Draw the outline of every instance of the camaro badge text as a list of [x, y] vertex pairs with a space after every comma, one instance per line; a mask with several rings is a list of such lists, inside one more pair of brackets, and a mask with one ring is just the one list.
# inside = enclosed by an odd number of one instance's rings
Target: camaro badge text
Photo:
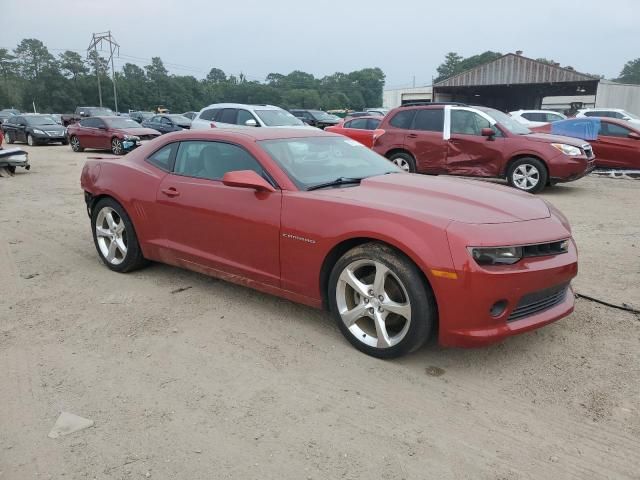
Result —
[[302, 241], [310, 244], [314, 244], [317, 242], [314, 240], [310, 239], [290, 234], [286, 233], [283, 233], [282, 236], [290, 239]]

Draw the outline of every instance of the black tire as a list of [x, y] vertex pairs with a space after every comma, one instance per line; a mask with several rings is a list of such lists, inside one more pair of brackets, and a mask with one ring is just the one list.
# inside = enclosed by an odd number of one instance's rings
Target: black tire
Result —
[[[118, 202], [111, 198], [107, 197], [100, 200], [92, 207], [91, 225], [94, 242], [98, 254], [105, 265], [110, 269], [117, 272], [122, 273], [130, 272], [145, 266], [148, 262], [143, 256], [134, 227], [126, 211]], [[117, 214], [118, 220], [124, 222], [124, 228], [123, 237], [127, 247], [127, 251], [120, 263], [114, 264], [107, 260], [100, 247], [96, 230], [96, 225], [100, 212], [104, 209], [109, 209]]]
[[[526, 192], [534, 194], [543, 190], [548, 182], [548, 173], [545, 164], [539, 159], [531, 157], [526, 157], [514, 161], [510, 166], [507, 173], [507, 180], [510, 186]], [[530, 177], [521, 177], [526, 171]]]
[[122, 142], [119, 138], [115, 137], [111, 139], [111, 150], [114, 155], [122, 155], [124, 152], [124, 148]]
[[4, 132], [4, 138], [6, 143], [8, 144], [12, 144], [15, 142], [15, 138], [11, 134], [10, 132]]
[[67, 138], [66, 138], [62, 140], [61, 143], [61, 144], [66, 146], [67, 144], [68, 146], [69, 142]]
[[31, 146], [35, 146], [39, 145], [39, 143], [31, 134], [27, 134], [26, 140], [28, 145]]
[[15, 174], [16, 170], [16, 166], [8, 166], [7, 168], [8, 170], [12, 175]]
[[[418, 349], [427, 341], [437, 321], [437, 307], [431, 288], [426, 284], [420, 271], [410, 259], [385, 244], [372, 242], [354, 248], [343, 255], [335, 264], [330, 275], [328, 289], [328, 301], [331, 312], [339, 328], [348, 341], [358, 350], [374, 357], [387, 359], [402, 356]], [[395, 290], [406, 297], [402, 302], [408, 301], [411, 318], [403, 337], [404, 328], [402, 323], [398, 325], [398, 343], [383, 347], [366, 344], [376, 342], [376, 335], [363, 333], [369, 324], [376, 324], [364, 314], [355, 324], [360, 330], [357, 337], [347, 326], [340, 313], [337, 293], [342, 285], [340, 278], [344, 270], [359, 262], [366, 262], [370, 261], [380, 263], [393, 273], [385, 278], [393, 277], [390, 286], [397, 285], [396, 278], [401, 282], [399, 287], [405, 290]], [[387, 322], [404, 318], [402, 317], [387, 317], [391, 314], [386, 312], [385, 329], [389, 326]], [[366, 304], [375, 307], [375, 291], [370, 300], [363, 299]], [[371, 268], [365, 265], [357, 268]], [[383, 287], [386, 296], [387, 287]]]
[[74, 152], [83, 152], [85, 148], [81, 147], [81, 145], [79, 139], [74, 135], [70, 137], [70, 141], [71, 147]]
[[388, 156], [389, 160], [397, 166], [408, 172], [415, 173], [416, 171], [416, 164], [415, 160], [411, 154], [404, 152], [398, 152]]

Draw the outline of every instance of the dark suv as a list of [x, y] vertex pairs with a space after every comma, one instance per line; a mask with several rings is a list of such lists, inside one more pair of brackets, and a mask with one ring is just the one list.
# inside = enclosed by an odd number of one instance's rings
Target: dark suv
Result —
[[323, 129], [327, 127], [337, 125], [341, 120], [340, 118], [320, 110], [291, 109], [290, 111], [293, 115], [309, 125], [312, 126]]
[[485, 107], [471, 107], [460, 104], [433, 104], [431, 105], [405, 106], [394, 109], [383, 119], [374, 137], [373, 150], [385, 156], [406, 171], [433, 174], [445, 174], [484, 177], [506, 178], [511, 186], [532, 193], [540, 192], [546, 185], [575, 180], [589, 173], [596, 166], [591, 146], [585, 142], [574, 138], [534, 133], [503, 112]]

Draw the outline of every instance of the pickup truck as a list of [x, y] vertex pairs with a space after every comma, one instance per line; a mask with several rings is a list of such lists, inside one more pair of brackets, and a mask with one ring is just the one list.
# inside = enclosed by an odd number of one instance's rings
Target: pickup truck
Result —
[[82, 118], [98, 116], [114, 116], [115, 114], [111, 109], [102, 107], [82, 106], [84, 107], [77, 107], [74, 114], [65, 114], [61, 115], [62, 124], [66, 127], [68, 125], [76, 123]]

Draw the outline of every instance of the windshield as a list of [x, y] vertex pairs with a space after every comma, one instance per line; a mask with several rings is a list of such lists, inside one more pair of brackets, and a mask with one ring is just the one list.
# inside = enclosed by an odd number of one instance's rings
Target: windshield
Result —
[[323, 120], [334, 121], [336, 117], [325, 112], [324, 111], [310, 110], [311, 115], [317, 120]]
[[179, 125], [190, 125], [192, 120], [182, 115], [177, 114], [173, 114], [171, 115], [167, 115], [173, 122]]
[[519, 122], [512, 117], [500, 111], [494, 109], [488, 108], [483, 108], [475, 107], [479, 110], [487, 114], [491, 117], [510, 132], [514, 134], [521, 135], [531, 134], [532, 133], [529, 129]]
[[255, 112], [266, 126], [298, 126], [305, 124], [300, 120], [290, 113], [283, 110], [255, 110]]
[[113, 118], [109, 119], [104, 120], [107, 124], [109, 128], [118, 129], [125, 129], [142, 128], [140, 124], [129, 118]]
[[115, 115], [113, 111], [111, 109], [105, 108], [88, 108], [90, 109], [86, 109], [86, 113], [90, 114], [92, 116], [111, 116]]
[[26, 117], [27, 123], [30, 125], [36, 126], [53, 125], [57, 125], [57, 123], [52, 117], [46, 116], [41, 116], [36, 117]]
[[386, 159], [356, 141], [342, 137], [306, 137], [272, 140], [265, 140], [257, 142], [285, 171], [299, 189], [304, 189], [335, 180], [341, 177], [360, 179], [390, 173], [398, 173], [403, 172]]

